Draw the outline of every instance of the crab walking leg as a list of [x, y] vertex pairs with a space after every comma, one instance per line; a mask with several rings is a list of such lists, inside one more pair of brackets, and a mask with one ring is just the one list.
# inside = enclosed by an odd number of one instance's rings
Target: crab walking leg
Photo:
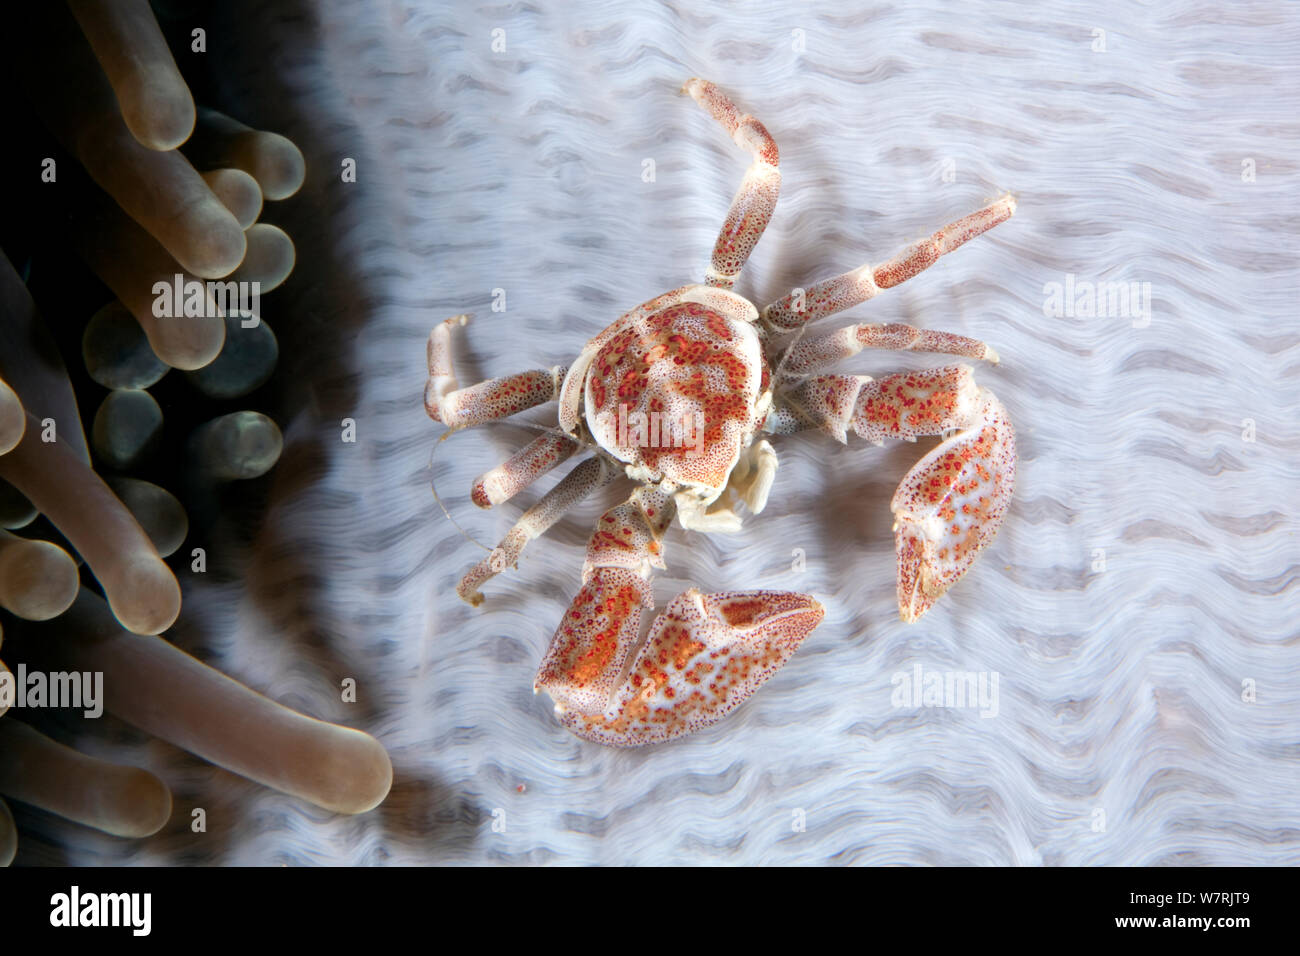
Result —
[[803, 340], [791, 348], [781, 364], [782, 374], [791, 378], [812, 373], [858, 353], [865, 348], [947, 354], [998, 363], [999, 357], [994, 349], [981, 341], [952, 333], [934, 330], [925, 330], [902, 324], [857, 324], [817, 338]]
[[470, 498], [479, 507], [488, 508], [505, 502], [566, 460], [579, 448], [579, 442], [559, 432], [548, 432], [532, 442], [505, 462], [480, 476], [473, 484]]
[[875, 296], [879, 291], [898, 285], [932, 265], [943, 255], [953, 251], [966, 242], [1010, 218], [1016, 210], [1016, 200], [1008, 193], [980, 210], [954, 222], [914, 245], [897, 257], [874, 268], [868, 264], [844, 274], [815, 284], [806, 290], [796, 289], [766, 307], [762, 314], [764, 323], [776, 331], [793, 331], [808, 322], [843, 311]]
[[482, 603], [481, 586], [499, 573], [517, 566], [518, 559], [527, 543], [545, 533], [574, 505], [623, 472], [599, 455], [580, 462], [553, 488], [532, 507], [525, 512], [493, 551], [466, 574], [457, 586], [457, 595], [475, 607]]
[[158, 777], [140, 768], [119, 765], [79, 753], [11, 717], [0, 722], [0, 793], [67, 819], [116, 836], [138, 838], [154, 835], [166, 824], [172, 813], [172, 793]]
[[749, 114], [742, 114], [728, 96], [712, 83], [693, 77], [682, 88], [717, 120], [739, 145], [753, 156], [753, 160], [734, 198], [713, 250], [711, 265], [706, 277], [708, 284], [725, 288], [732, 287], [769, 222], [776, 206], [780, 188], [779, 152], [774, 139], [762, 123]]
[[432, 330], [427, 345], [429, 378], [425, 391], [425, 408], [431, 418], [455, 430], [509, 416], [532, 407], [557, 399], [567, 369], [559, 365], [549, 370], [534, 370], [482, 382], [466, 388], [458, 388], [452, 367], [451, 332], [455, 327], [465, 325], [472, 316], [463, 314], [445, 320]]

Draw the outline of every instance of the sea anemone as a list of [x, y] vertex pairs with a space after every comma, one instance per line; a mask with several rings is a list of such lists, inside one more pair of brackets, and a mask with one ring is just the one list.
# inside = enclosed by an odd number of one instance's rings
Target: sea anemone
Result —
[[[24, 672], [102, 674], [104, 711], [237, 774], [340, 813], [363, 813], [384, 800], [393, 778], [389, 757], [374, 737], [293, 712], [207, 666], [162, 638], [181, 612], [181, 586], [165, 558], [177, 552], [190, 529], [186, 506], [205, 508], [216, 484], [255, 478], [276, 465], [283, 442], [277, 424], [260, 410], [219, 405], [248, 397], [272, 377], [278, 345], [253, 301], [226, 302], [205, 280], [224, 279], [266, 293], [287, 279], [295, 261], [293, 242], [283, 230], [258, 220], [265, 200], [283, 200], [298, 190], [306, 173], [302, 154], [290, 140], [195, 105], [146, 0], [37, 5], [17, 15], [10, 39], [27, 99], [52, 137], [47, 182], [58, 183], [53, 214], [66, 224], [66, 239], [114, 297], [76, 329], [81, 361], [100, 396], [88, 445], [57, 331], [45, 323], [25, 281], [6, 256], [0, 258], [0, 529], [0, 607], [11, 616], [8, 646], [0, 648], [14, 668], [0, 664], [0, 715], [27, 696]], [[167, 825], [173, 796], [155, 773], [79, 753], [11, 713], [0, 720], [0, 794], [119, 837], [145, 837]], [[220, 413], [188, 424], [150, 394], [178, 368], [201, 406]], [[0, 800], [0, 865], [13, 860], [18, 840], [12, 815]], [[143, 477], [161, 459], [171, 464], [178, 495]], [[172, 287], [184, 292], [180, 314], [169, 315], [157, 305]]]

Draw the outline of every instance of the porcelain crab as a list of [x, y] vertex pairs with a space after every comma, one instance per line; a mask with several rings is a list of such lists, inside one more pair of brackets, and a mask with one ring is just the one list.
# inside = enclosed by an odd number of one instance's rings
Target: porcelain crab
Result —
[[941, 229], [880, 266], [865, 266], [788, 294], [760, 310], [731, 289], [773, 214], [780, 183], [778, 147], [763, 123], [743, 112], [713, 83], [692, 78], [683, 87], [753, 159], [720, 231], [704, 283], [684, 285], [631, 309], [588, 342], [571, 366], [532, 370], [460, 388], [452, 370], [452, 332], [470, 317], [454, 316], [433, 329], [428, 342], [427, 413], [450, 429], [465, 428], [553, 401], [558, 404], [558, 426], [473, 483], [471, 499], [483, 509], [499, 505], [581, 450], [589, 455], [525, 512], [496, 548], [460, 580], [458, 595], [477, 606], [486, 580], [517, 563], [522, 550], [582, 498], [621, 475], [637, 483], [627, 500], [602, 514], [589, 541], [580, 589], [560, 623], [536, 676], [534, 690], [548, 691], [561, 722], [577, 735], [606, 745], [633, 746], [666, 741], [712, 723], [730, 712], [784, 664], [824, 617], [821, 605], [807, 594], [770, 590], [703, 593], [692, 587], [667, 605], [644, 634], [643, 615], [654, 608], [650, 574], [665, 567], [662, 541], [674, 517], [687, 530], [731, 533], [741, 527], [740, 501], [755, 515], [765, 509], [778, 461], [769, 438], [815, 428], [845, 444], [849, 431], [871, 442], [942, 435], [944, 439], [909, 471], [894, 496], [898, 605], [904, 621], [915, 621], [966, 571], [1000, 526], [1012, 495], [1016, 460], [1014, 431], [994, 394], [976, 385], [970, 365], [958, 364], [882, 377], [824, 373], [829, 366], [866, 348], [929, 352], [997, 363], [992, 347], [960, 335], [899, 325], [855, 324], [824, 335], [788, 342], [810, 322], [841, 312], [909, 279], [969, 240], [1013, 216], [1016, 201], [1007, 195]]

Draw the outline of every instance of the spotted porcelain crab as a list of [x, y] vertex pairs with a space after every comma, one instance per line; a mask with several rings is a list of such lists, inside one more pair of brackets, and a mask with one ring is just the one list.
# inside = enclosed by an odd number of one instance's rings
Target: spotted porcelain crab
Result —
[[637, 483], [628, 499], [602, 514], [588, 544], [581, 588], [564, 616], [537, 673], [534, 689], [549, 692], [562, 723], [577, 735], [606, 745], [631, 746], [666, 741], [710, 724], [731, 711], [783, 665], [823, 618], [823, 608], [808, 594], [768, 590], [703, 593], [693, 587], [669, 603], [643, 634], [643, 615], [653, 607], [651, 571], [665, 568], [662, 540], [674, 516], [686, 530], [732, 533], [741, 527], [741, 501], [752, 515], [764, 510], [778, 465], [770, 437], [816, 428], [845, 444], [849, 431], [871, 442], [944, 436], [905, 476], [894, 497], [899, 614], [915, 622], [968, 568], [997, 531], [1012, 496], [1016, 457], [1013, 429], [1000, 402], [961, 364], [882, 377], [825, 373], [825, 369], [865, 348], [922, 351], [997, 363], [993, 348], [965, 336], [902, 325], [857, 324], [814, 338], [797, 337], [807, 323], [841, 312], [915, 275], [964, 243], [1012, 216], [1016, 202], [1008, 195], [925, 238], [883, 265], [863, 267], [790, 293], [761, 310], [731, 289], [773, 214], [780, 181], [777, 144], [766, 128], [711, 83], [692, 78], [683, 87], [753, 158], [715, 245], [705, 284], [688, 284], [636, 306], [587, 343], [572, 366], [529, 371], [459, 388], [451, 367], [451, 333], [470, 317], [457, 315], [435, 327], [428, 342], [427, 413], [450, 429], [468, 427], [555, 401], [560, 425], [475, 481], [471, 499], [483, 509], [503, 503], [579, 451], [592, 452], [520, 518], [497, 547], [464, 576], [456, 591], [477, 606], [484, 582], [517, 562], [522, 550], [579, 500], [621, 475]]

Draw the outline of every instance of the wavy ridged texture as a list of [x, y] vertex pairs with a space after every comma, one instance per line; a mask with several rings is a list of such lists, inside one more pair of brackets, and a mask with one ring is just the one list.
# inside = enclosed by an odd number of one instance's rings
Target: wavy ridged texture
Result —
[[[362, 4], [240, 6], [226, 106], [304, 144], [310, 177], [287, 229], [299, 243], [299, 271], [278, 295], [286, 369], [298, 401], [256, 556], [225, 558], [249, 576], [246, 589], [209, 583], [186, 601], [213, 629], [212, 663], [326, 719], [350, 719], [330, 683], [353, 675], [397, 771], [385, 808], [363, 819], [334, 819], [171, 754], [153, 753], [183, 808], [206, 799], [236, 822], [219, 837], [168, 836], [126, 849], [135, 861], [1225, 864], [1300, 862], [1297, 483], [1300, 479], [1300, 328], [1296, 320], [1298, 22], [1284, 4], [1184, 2], [1161, 5], [889, 5], [819, 15], [801, 4]], [[659, 606], [687, 587], [807, 590], [827, 606], [826, 620], [780, 673], [726, 721], [664, 747], [617, 753], [572, 738], [529, 688], [549, 636], [576, 588], [592, 522], [628, 489], [616, 483], [528, 548], [518, 572], [494, 578], [478, 611], [455, 599], [455, 580], [483, 554], [459, 536], [432, 501], [425, 464], [439, 432], [422, 411], [423, 343], [434, 322], [473, 309], [457, 374], [464, 381], [566, 362], [619, 311], [702, 274], [746, 158], [678, 88], [692, 74], [716, 80], [771, 130], [780, 146], [784, 196], [736, 291], [765, 303], [800, 285], [890, 255], [1007, 189], [1020, 200], [1016, 217], [911, 281], [827, 323], [902, 322], [966, 334], [996, 346], [1003, 364], [976, 372], [1009, 409], [1022, 454], [1015, 499], [996, 543], [917, 626], [897, 621], [888, 499], [924, 444], [841, 448], [810, 434], [783, 439], [769, 509], [733, 539], [668, 532]], [[554, 477], [491, 513], [468, 501], [472, 480], [536, 434], [496, 425], [438, 445], [432, 472], [459, 522], [490, 544]], [[916, 666], [1000, 674], [998, 713], [891, 705], [892, 677]], [[1045, 317], [1046, 283], [1085, 280], [1151, 283], [1152, 319]], [[881, 374], [938, 360], [862, 353], [845, 370]], [[74, 862], [113, 860], [122, 846], [76, 832]], [[357, 159], [357, 184], [337, 181], [342, 156]], [[337, 441], [341, 418], [357, 419], [358, 443]], [[1257, 681], [1257, 703], [1242, 702], [1242, 680]], [[507, 312], [489, 308], [496, 288], [507, 290]], [[505, 29], [506, 52], [492, 53], [493, 29]]]

